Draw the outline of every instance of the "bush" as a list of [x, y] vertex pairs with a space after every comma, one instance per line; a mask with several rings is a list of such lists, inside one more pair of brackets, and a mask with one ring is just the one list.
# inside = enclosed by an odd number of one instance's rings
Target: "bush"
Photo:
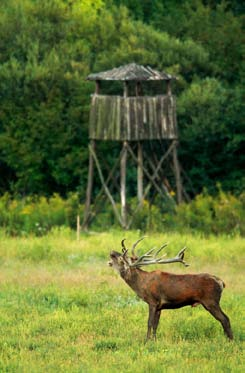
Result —
[[40, 236], [46, 234], [53, 226], [66, 226], [75, 227], [77, 214], [81, 213], [82, 207], [79, 203], [78, 195], [74, 194], [71, 194], [68, 199], [64, 200], [58, 194], [54, 194], [51, 198], [41, 197], [28, 197], [24, 199], [14, 199], [7, 193], [0, 198], [0, 226], [4, 228], [7, 233], [11, 235], [26, 235], [31, 233]]
[[[150, 205], [148, 201], [144, 201], [142, 207], [135, 214], [138, 204], [137, 198], [128, 201], [128, 222], [132, 216], [135, 217], [129, 229], [138, 229], [142, 231], [166, 231], [177, 230], [182, 232], [191, 231], [199, 231], [206, 235], [213, 234], [228, 234], [232, 235], [237, 234], [245, 235], [245, 192], [237, 197], [229, 193], [226, 193], [218, 186], [217, 196], [211, 196], [205, 191], [195, 197], [191, 203], [184, 203], [174, 208], [171, 201], [156, 200], [156, 204]], [[13, 235], [23, 235], [32, 234], [40, 236], [45, 234], [54, 227], [66, 226], [75, 229], [76, 225], [76, 218], [79, 213], [82, 221], [83, 211], [83, 205], [79, 202], [79, 198], [78, 194], [74, 193], [69, 195], [67, 199], [62, 199], [59, 195], [55, 194], [50, 198], [42, 197], [30, 197], [23, 199], [14, 199], [8, 194], [4, 194], [0, 199], [0, 227], [3, 227], [6, 233]], [[120, 227], [111, 205], [103, 202], [92, 220], [91, 228], [97, 230], [107, 230], [112, 227], [116, 228]], [[117, 204], [118, 212], [121, 205]]]
[[187, 229], [200, 231], [206, 234], [237, 234], [245, 235], [245, 195], [243, 192], [240, 196], [236, 197], [232, 194], [223, 192], [219, 186], [217, 196], [208, 195], [206, 191], [199, 195], [189, 204], [185, 203], [177, 206], [175, 214], [165, 214], [165, 223], [168, 228], [172, 228], [174, 227], [183, 230]]
[[[144, 232], [147, 231], [157, 231], [161, 229], [163, 221], [163, 215], [160, 209], [157, 205], [152, 205], [146, 200], [143, 201], [142, 205], [138, 210], [138, 203], [139, 203], [137, 198], [132, 198], [128, 200], [127, 207], [127, 221], [130, 225], [129, 229], [138, 229]], [[98, 206], [96, 217], [94, 214], [91, 227], [94, 229], [103, 230], [108, 230], [108, 227], [120, 228], [120, 223], [116, 217], [111, 204], [107, 203], [103, 203]], [[121, 208], [119, 203], [116, 203], [116, 207], [119, 213]]]

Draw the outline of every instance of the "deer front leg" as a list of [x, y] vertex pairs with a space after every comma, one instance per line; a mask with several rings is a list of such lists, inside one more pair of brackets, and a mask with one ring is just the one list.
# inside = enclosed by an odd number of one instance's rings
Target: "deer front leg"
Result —
[[157, 310], [156, 309], [155, 314], [153, 325], [153, 337], [156, 341], [156, 333], [159, 322], [160, 317], [161, 313], [161, 310]]
[[150, 305], [149, 306], [149, 311], [148, 324], [148, 328], [147, 332], [146, 341], [150, 339], [151, 337], [152, 329], [153, 331], [153, 338], [156, 339], [156, 332], [160, 317], [161, 311], [157, 310], [156, 306]]

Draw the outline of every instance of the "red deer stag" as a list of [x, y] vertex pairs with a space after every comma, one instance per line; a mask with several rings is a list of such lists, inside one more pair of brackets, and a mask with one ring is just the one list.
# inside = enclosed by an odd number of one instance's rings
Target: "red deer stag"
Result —
[[179, 262], [187, 266], [189, 265], [184, 261], [185, 246], [174, 258], [166, 259], [156, 257], [167, 244], [165, 244], [157, 250], [153, 248], [146, 253], [139, 257], [135, 253], [136, 246], [144, 237], [134, 243], [132, 247], [132, 256], [128, 257], [128, 251], [124, 243], [125, 239], [121, 241], [122, 249], [122, 254], [115, 251], [110, 252], [110, 260], [109, 265], [116, 269], [124, 280], [135, 292], [135, 293], [149, 305], [149, 310], [148, 327], [146, 340], [150, 339], [152, 330], [154, 339], [156, 338], [156, 333], [162, 309], [175, 309], [190, 305], [193, 307], [200, 304], [216, 319], [221, 323], [225, 333], [231, 341], [233, 336], [229, 319], [224, 313], [220, 307], [219, 302], [221, 297], [222, 291], [225, 286], [224, 282], [216, 276], [205, 273], [197, 274], [186, 274], [180, 275], [164, 272], [157, 270], [150, 272], [141, 270], [140, 267], [153, 264], [162, 264]]

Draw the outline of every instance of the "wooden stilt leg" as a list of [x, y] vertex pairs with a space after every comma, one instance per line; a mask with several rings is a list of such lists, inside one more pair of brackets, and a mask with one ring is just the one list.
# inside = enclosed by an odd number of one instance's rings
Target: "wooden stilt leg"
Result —
[[143, 158], [142, 143], [140, 142], [138, 142], [138, 154], [137, 173], [137, 192], [138, 200], [141, 205], [143, 204]]
[[111, 203], [116, 217], [122, 226], [122, 220], [120, 214], [117, 209], [117, 207], [112, 195], [111, 195], [110, 191], [107, 186], [105, 181], [103, 175], [95, 150], [91, 147], [90, 146], [90, 151], [92, 155], [95, 162], [100, 180], [106, 194]]
[[179, 205], [182, 201], [182, 186], [181, 184], [180, 169], [177, 154], [177, 141], [174, 141], [173, 154], [173, 161], [175, 177], [176, 181], [177, 198], [177, 202]]
[[121, 189], [120, 193], [121, 197], [121, 210], [122, 224], [123, 228], [126, 228], [127, 224], [127, 220], [126, 203], [126, 173], [127, 153], [127, 143], [128, 142], [124, 141], [123, 146], [123, 151], [121, 159], [120, 171], [121, 173]]
[[83, 223], [82, 228], [83, 230], [87, 230], [88, 228], [89, 219], [90, 211], [91, 199], [93, 183], [94, 168], [94, 164], [92, 152], [90, 151], [90, 147], [93, 149], [95, 149], [95, 141], [93, 140], [91, 140], [89, 150], [89, 160], [88, 179], [87, 185], [86, 198], [85, 207]]

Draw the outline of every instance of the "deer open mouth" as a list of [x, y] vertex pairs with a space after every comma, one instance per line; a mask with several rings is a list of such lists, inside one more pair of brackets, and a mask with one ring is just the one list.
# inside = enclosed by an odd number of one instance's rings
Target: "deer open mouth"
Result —
[[109, 266], [113, 266], [113, 261], [117, 259], [118, 255], [119, 256], [121, 255], [115, 251], [111, 251], [110, 256], [111, 259], [108, 263]]
[[113, 258], [115, 258], [115, 254], [114, 256], [112, 251], [110, 254], [111, 261], [110, 259], [108, 262], [108, 266], [113, 266]]

